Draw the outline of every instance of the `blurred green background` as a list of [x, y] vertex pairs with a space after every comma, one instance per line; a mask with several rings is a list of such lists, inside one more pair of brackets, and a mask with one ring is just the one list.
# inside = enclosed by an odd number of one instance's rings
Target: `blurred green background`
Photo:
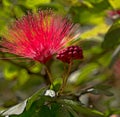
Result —
[[[57, 13], [62, 15], [66, 15], [75, 23], [79, 23], [80, 25], [81, 35], [77, 43], [77, 44], [83, 48], [84, 55], [84, 59], [81, 61], [75, 61], [69, 78], [68, 85], [70, 87], [65, 90], [75, 91], [90, 87], [98, 84], [102, 85], [106, 84], [112, 87], [111, 90], [115, 95], [111, 97], [104, 96], [105, 92], [101, 92], [101, 96], [86, 95], [86, 102], [87, 106], [93, 106], [98, 109], [102, 111], [106, 110], [109, 108], [111, 109], [116, 108], [120, 108], [120, 99], [119, 101], [120, 93], [120, 70], [119, 53], [120, 49], [119, 45], [120, 41], [120, 29], [119, 16], [114, 18], [107, 13], [112, 10], [120, 9], [120, 5], [119, 0], [0, 0], [0, 34], [3, 32], [5, 27], [15, 20], [25, 15], [29, 11], [35, 12], [42, 9], [47, 9], [51, 8]], [[40, 63], [25, 59], [20, 59], [20, 58], [10, 54], [0, 52], [0, 109], [9, 107], [18, 103], [26, 98], [30, 96], [36, 91], [47, 84], [48, 84], [48, 80], [43, 66]], [[63, 72], [63, 63], [57, 60], [51, 62], [49, 66], [57, 83], [61, 80], [61, 76]], [[105, 86], [103, 89], [106, 90]]]

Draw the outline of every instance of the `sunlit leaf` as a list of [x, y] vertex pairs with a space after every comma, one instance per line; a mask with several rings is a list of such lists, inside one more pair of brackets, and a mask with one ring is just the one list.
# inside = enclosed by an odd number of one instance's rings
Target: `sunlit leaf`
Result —
[[116, 9], [119, 9], [120, 7], [120, 3], [119, 5], [120, 1], [118, 0], [108, 0], [112, 7]]
[[7, 64], [7, 65], [4, 70], [4, 75], [7, 80], [11, 80], [15, 78], [16, 78], [17, 74], [18, 76], [18, 71], [17, 67], [11, 64]]
[[99, 14], [99, 16], [97, 12], [99, 11], [96, 11], [95, 13], [95, 9], [86, 7], [87, 6], [79, 6], [81, 7], [77, 6], [79, 7], [71, 7], [70, 11], [71, 15], [74, 15], [72, 17], [75, 22], [79, 22], [80, 24], [84, 24], [91, 25], [89, 24], [93, 25], [100, 24], [104, 21], [103, 18], [103, 14]]
[[90, 39], [95, 37], [101, 34], [104, 34], [108, 31], [109, 27], [109, 26], [105, 24], [101, 24], [99, 25], [98, 25], [91, 29], [86, 31], [82, 34], [81, 35], [81, 39]]
[[92, 3], [98, 3], [104, 1], [102, 0], [84, 0], [89, 2]]
[[[26, 83], [29, 78], [29, 74], [28, 73], [25, 69], [21, 69], [18, 73], [21, 75], [18, 75], [18, 81], [20, 86], [21, 86]], [[23, 77], [24, 77], [24, 78], [23, 79]]]
[[8, 6], [7, 7], [11, 5], [11, 2], [8, 0], [2, 0], [4, 6]]
[[30, 7], [34, 7], [36, 5], [45, 4], [50, 3], [51, 0], [27, 0], [26, 3], [27, 6]]
[[24, 13], [22, 8], [24, 7], [19, 6], [15, 6], [14, 9], [14, 14], [15, 14], [17, 18], [20, 18], [24, 15], [26, 14]]
[[80, 1], [79, 3], [78, 0], [53, 0], [55, 1], [62, 5], [69, 6], [80, 5]]
[[25, 100], [25, 101], [17, 105], [10, 108], [2, 113], [3, 116], [16, 115], [17, 115], [21, 114], [24, 110], [26, 106], [27, 100]]
[[37, 73], [41, 71], [42, 67], [42, 65], [38, 63], [35, 63], [34, 66], [31, 67], [30, 70], [35, 73]]

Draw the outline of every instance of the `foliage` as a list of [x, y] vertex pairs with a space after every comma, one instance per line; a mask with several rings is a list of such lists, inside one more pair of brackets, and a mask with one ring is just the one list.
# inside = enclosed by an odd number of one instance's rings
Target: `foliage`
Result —
[[[120, 72], [117, 72], [117, 78], [115, 68], [114, 70], [115, 62], [119, 60], [120, 46], [120, 14], [114, 19], [108, 15], [108, 11], [120, 9], [119, 0], [0, 0], [0, 38], [2, 38], [1, 34], [5, 31], [6, 26], [18, 18], [20, 18], [26, 14], [30, 11], [35, 12], [41, 9], [53, 9], [55, 12], [68, 17], [72, 20], [72, 22], [80, 24], [81, 35], [79, 39], [75, 43], [83, 49], [84, 59], [80, 61], [76, 59], [73, 63], [72, 68], [69, 75], [67, 84], [62, 95], [58, 94], [62, 81], [62, 76], [66, 73], [69, 66], [54, 58], [47, 64], [47, 66], [51, 73], [54, 81], [51, 86], [48, 85], [50, 82], [47, 74], [45, 70], [45, 66], [37, 62], [26, 59], [20, 58], [17, 56], [6, 53], [0, 52], [0, 112], [1, 116], [20, 117], [63, 117], [109, 117], [113, 115], [120, 115], [120, 102], [119, 98], [120, 94], [119, 92], [120, 86], [119, 87], [120, 79]], [[45, 92], [49, 89], [54, 90], [56, 94], [55, 97], [45, 96]]]

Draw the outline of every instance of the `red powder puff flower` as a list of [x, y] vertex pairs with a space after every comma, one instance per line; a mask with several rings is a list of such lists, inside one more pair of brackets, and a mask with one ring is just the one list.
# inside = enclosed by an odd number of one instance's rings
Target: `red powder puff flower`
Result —
[[3, 38], [0, 45], [2, 46], [0, 51], [12, 53], [23, 57], [28, 58], [39, 61], [40, 62], [44, 64], [49, 60], [53, 57], [52, 56], [66, 46], [66, 44], [79, 36], [79, 34], [78, 25], [75, 25], [68, 20], [67, 18], [62, 18], [64, 17], [55, 14], [50, 10], [44, 10], [33, 14], [31, 13], [16, 21], [7, 29], [7, 34], [6, 31], [3, 35]]

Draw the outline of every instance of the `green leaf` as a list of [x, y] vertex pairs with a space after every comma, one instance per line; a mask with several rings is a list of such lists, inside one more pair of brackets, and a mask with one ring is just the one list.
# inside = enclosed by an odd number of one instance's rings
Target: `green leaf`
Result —
[[71, 113], [69, 112], [67, 107], [62, 105], [58, 102], [59, 103], [55, 102], [57, 103], [52, 103], [51, 105], [51, 109], [52, 117], [71, 117]]
[[41, 71], [42, 67], [42, 65], [37, 63], [35, 63], [30, 69], [32, 72], [37, 73]]
[[[45, 99], [43, 97], [44, 91], [45, 93], [46, 88], [43, 88], [41, 89], [32, 96], [24, 101], [25, 102], [19, 103], [19, 104], [8, 109], [2, 112], [3, 117], [4, 116], [11, 115], [19, 115], [23, 117], [26, 115], [28, 115], [32, 112], [31, 109], [35, 111], [36, 105], [39, 103], [38, 107], [39, 106], [40, 106], [44, 104]], [[23, 114], [24, 109], [25, 111]]]
[[26, 3], [27, 6], [31, 8], [32, 7], [36, 6], [37, 5], [50, 3], [50, 0], [27, 0]]
[[42, 106], [41, 107], [39, 112], [39, 116], [42, 117], [52, 117], [51, 114], [50, 108], [48, 106], [44, 105]]
[[4, 0], [2, 1], [4, 6], [8, 6], [7, 7], [11, 5], [11, 2], [8, 0]]
[[116, 61], [119, 57], [120, 49], [120, 45], [118, 45], [118, 48], [117, 46], [115, 50], [112, 54], [111, 59], [109, 66], [110, 67], [112, 67]]
[[67, 106], [69, 107], [66, 107], [72, 117], [79, 117], [78, 113], [74, 111], [71, 107]]
[[114, 9], [119, 9], [120, 7], [120, 1], [118, 0], [108, 0], [111, 5]]
[[61, 104], [57, 103], [52, 103], [51, 106], [51, 110], [53, 116], [60, 107], [61, 109]]
[[11, 64], [5, 64], [7, 65], [4, 70], [4, 75], [7, 80], [13, 80], [15, 77], [16, 79], [16, 77], [18, 74], [18, 68], [15, 66]]
[[105, 49], [113, 49], [113, 47], [115, 47], [120, 44], [120, 20], [117, 20], [111, 27], [106, 34], [104, 40], [102, 44], [102, 47]]
[[62, 103], [67, 105], [68, 106], [69, 106], [78, 113], [83, 114], [89, 116], [102, 117], [104, 117], [104, 114], [102, 112], [92, 109], [85, 107], [82, 106], [78, 103], [80, 102], [76, 102], [71, 100], [64, 99], [66, 100], [61, 100]]
[[30, 108], [29, 110], [25, 110], [24, 112], [19, 115], [12, 115], [9, 117], [39, 117], [38, 109], [40, 108], [37, 108], [37, 102], [34, 102]]
[[120, 109], [114, 108], [110, 108], [110, 109], [105, 111], [105, 117], [111, 117], [109, 116], [116, 114], [114, 115], [119, 115], [120, 113]]
[[98, 3], [104, 1], [102, 0], [84, 0], [89, 2], [92, 3]]
[[20, 5], [16, 5], [15, 7], [14, 5], [14, 13], [17, 18], [19, 18], [23, 16], [24, 14], [23, 10]]
[[[43, 88], [41, 89], [34, 94], [29, 98], [28, 97], [27, 107], [26, 105], [26, 110], [28, 110], [34, 102], [42, 97], [46, 89], [47, 88]], [[40, 101], [42, 102], [45, 101], [41, 99]]]
[[[19, 85], [21, 86], [27, 82], [29, 78], [29, 75], [27, 71], [25, 70], [27, 69], [21, 69], [21, 71], [20, 69], [18, 73], [21, 74], [17, 76], [18, 78]], [[23, 77], [24, 77], [24, 78], [23, 79]]]
[[62, 79], [58, 78], [57, 79], [56, 78], [50, 88], [51, 89], [55, 91], [55, 92], [59, 91], [61, 84], [61, 80]]
[[[81, 38], [84, 39], [90, 39], [96, 37], [100, 34], [104, 34], [108, 31], [109, 27], [107, 24], [103, 23], [99, 24], [91, 29], [86, 31], [85, 32], [81, 34]], [[102, 30], [101, 31], [101, 29], [102, 29]]]
[[24, 110], [26, 106], [27, 100], [23, 101], [25, 102], [20, 103], [17, 105], [10, 108], [6, 110], [2, 113], [3, 116], [16, 115], [20, 115]]
[[70, 114], [65, 107], [61, 107], [56, 111], [55, 115], [57, 115], [54, 117], [71, 117]]
[[[73, 14], [75, 15], [72, 17], [75, 22], [79, 22], [81, 24], [88, 24], [86, 25], [91, 24], [96, 25], [97, 24], [101, 24], [103, 21], [103, 17], [101, 13], [102, 13], [102, 12], [98, 15], [97, 11], [95, 11], [97, 10], [93, 8], [89, 8], [85, 6], [79, 6], [81, 7], [77, 6], [78, 7], [75, 6], [71, 7], [70, 11], [72, 15]], [[78, 12], [81, 11], [80, 13]]]
[[91, 64], [88, 64], [81, 69], [80, 74], [78, 77], [77, 81], [75, 82], [78, 84], [82, 84], [88, 82], [86, 81], [91, 81], [93, 77], [93, 72], [98, 68], [98, 64], [94, 63], [89, 63]]
[[94, 87], [87, 90], [87, 92], [91, 93], [96, 95], [103, 94], [107, 96], [113, 96], [113, 93], [108, 90], [112, 87], [104, 85], [103, 85], [98, 85], [94, 86]]

